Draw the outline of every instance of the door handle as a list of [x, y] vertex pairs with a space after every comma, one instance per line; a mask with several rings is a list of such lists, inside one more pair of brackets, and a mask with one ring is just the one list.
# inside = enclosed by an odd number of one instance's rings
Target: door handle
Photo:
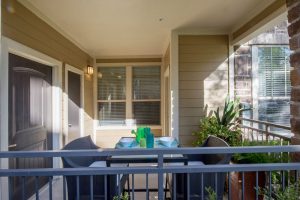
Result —
[[13, 148], [17, 147], [17, 144], [12, 144], [7, 147], [9, 148]]

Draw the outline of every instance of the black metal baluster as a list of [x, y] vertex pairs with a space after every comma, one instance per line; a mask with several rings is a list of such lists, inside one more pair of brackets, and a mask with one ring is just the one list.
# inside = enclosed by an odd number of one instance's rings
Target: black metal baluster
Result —
[[176, 200], [176, 192], [177, 194], [176, 188], [177, 184], [176, 186], [176, 174], [172, 174], [172, 178], [173, 188], [172, 186], [173, 194], [173, 199]]
[[228, 172], [228, 199], [231, 199], [231, 174], [232, 173]]
[[215, 193], [218, 194], [217, 186], [218, 184], [218, 178], [217, 177], [218, 173], [215, 173]]
[[27, 177], [22, 176], [22, 200], [25, 200], [26, 198], [26, 186], [25, 188], [26, 183], [26, 179], [25, 178]]
[[108, 190], [107, 183], [108, 185], [108, 180], [107, 180], [109, 176], [105, 175], [104, 176], [104, 196], [105, 200], [109, 199], [108, 198]]
[[146, 200], [149, 200], [149, 190], [148, 177], [148, 173], [146, 173]]
[[245, 184], [245, 175], [243, 171], [242, 174], [242, 200], [244, 200], [244, 196]]
[[271, 189], [272, 185], [272, 173], [273, 172], [269, 171], [269, 196], [271, 199], [272, 189], [272, 187]]
[[93, 200], [94, 198], [94, 193], [93, 189], [94, 185], [93, 180], [93, 175], [91, 175], [90, 178], [90, 200]]
[[134, 200], [135, 196], [134, 191], [134, 174], [132, 174], [132, 191], [131, 189], [132, 193], [132, 200]]
[[37, 175], [35, 178], [35, 186], [36, 200], [39, 200], [39, 178]]
[[63, 176], [63, 181], [62, 179], [63, 183], [63, 200], [66, 200], [66, 178], [67, 177]]
[[121, 183], [120, 178], [121, 180], [120, 176], [122, 175], [118, 174], [117, 174], [118, 188], [118, 199], [120, 199], [121, 193], [121, 186], [120, 188]]
[[191, 199], [190, 198], [190, 174], [189, 173], [185, 174], [187, 175], [187, 200]]
[[13, 177], [9, 177], [8, 180], [9, 178], [9, 200], [12, 200], [13, 198], [13, 190], [12, 192], [13, 186]]
[[80, 200], [80, 187], [79, 180], [79, 176], [76, 176], [76, 199], [79, 200]]
[[204, 199], [204, 180], [202, 179], [204, 179], [203, 175], [204, 176], [202, 172], [201, 175], [201, 199]]
[[49, 180], [49, 200], [52, 200], [52, 178], [50, 175]]
[[255, 176], [256, 176], [255, 179], [256, 189], [255, 194], [256, 192], [255, 196], [256, 194], [256, 200], [258, 200], [259, 187], [258, 182], [258, 171], [256, 171]]

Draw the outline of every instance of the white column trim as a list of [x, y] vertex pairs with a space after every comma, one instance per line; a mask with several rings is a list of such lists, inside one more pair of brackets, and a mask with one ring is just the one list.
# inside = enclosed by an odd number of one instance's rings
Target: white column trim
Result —
[[179, 135], [179, 76], [179, 61], [178, 57], [179, 52], [178, 41], [179, 35], [177, 31], [172, 31], [171, 35], [170, 52], [170, 86], [171, 94], [170, 98], [171, 102], [169, 106], [170, 106], [171, 127], [170, 128], [171, 136], [175, 137], [180, 140]]

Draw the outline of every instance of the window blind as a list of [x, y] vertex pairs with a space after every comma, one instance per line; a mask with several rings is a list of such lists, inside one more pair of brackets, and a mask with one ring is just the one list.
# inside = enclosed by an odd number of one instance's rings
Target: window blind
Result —
[[160, 94], [161, 88], [161, 77], [160, 66], [151, 66], [149, 67], [133, 67], [132, 71], [133, 103], [133, 117], [136, 121], [136, 124], [141, 125], [160, 125], [160, 104], [161, 92]]
[[[291, 88], [290, 77], [290, 65], [289, 61], [290, 51], [287, 46], [267, 46], [265, 47], [258, 47], [258, 67], [259, 89], [258, 107], [259, 119], [260, 120], [266, 121], [278, 124], [286, 125], [290, 125], [290, 109], [289, 100]], [[275, 129], [270, 131], [276, 131]]]
[[125, 100], [126, 98], [126, 68], [124, 67], [100, 67], [98, 71], [98, 99], [101, 100]]
[[160, 99], [160, 72], [160, 68], [159, 66], [156, 66], [152, 67], [133, 67], [133, 76], [132, 80], [133, 90], [133, 99]]
[[99, 67], [97, 76], [98, 80], [98, 109], [99, 125], [122, 125], [125, 123], [126, 113], [126, 67]]
[[258, 63], [259, 93], [259, 97], [281, 97], [285, 96], [286, 97], [290, 96], [290, 70], [289, 57], [290, 53], [288, 47], [284, 47], [280, 46], [281, 47], [258, 47]]

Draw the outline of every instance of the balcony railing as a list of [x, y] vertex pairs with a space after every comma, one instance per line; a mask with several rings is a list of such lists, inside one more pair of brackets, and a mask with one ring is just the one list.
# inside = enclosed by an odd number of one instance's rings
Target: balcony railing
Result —
[[290, 127], [272, 123], [268, 122], [251, 119], [245, 118], [240, 118], [240, 126], [242, 129], [243, 133], [243, 137], [244, 139], [260, 141], [278, 141], [281, 145], [285, 144], [289, 144], [293, 135], [291, 132], [291, 128]]
[[[105, 180], [109, 176], [116, 175], [118, 181], [116, 198], [120, 197], [122, 189], [120, 184], [122, 175], [129, 175], [131, 181], [128, 190], [130, 199], [136, 199], [136, 193], [140, 191], [139, 188], [141, 184], [135, 185], [135, 176], [143, 176], [145, 179], [145, 191], [143, 199], [149, 199], [150, 193], [154, 191], [149, 187], [149, 176], [156, 175], [157, 189], [157, 196], [159, 200], [167, 198], [172, 199], [206, 199], [205, 192], [207, 189], [202, 185], [205, 181], [203, 177], [211, 176], [216, 183], [214, 188], [210, 188], [211, 190], [210, 194], [218, 194], [220, 189], [217, 186], [221, 176], [226, 177], [224, 192], [218, 199], [235, 199], [234, 196], [238, 195], [237, 199], [243, 199], [248, 195], [247, 186], [249, 182], [248, 178], [249, 172], [253, 172], [254, 176], [254, 185], [250, 188], [254, 193], [254, 198], [258, 200], [260, 193], [259, 189], [260, 187], [265, 195], [276, 199], [277, 193], [289, 193], [296, 192], [299, 196], [299, 177], [300, 163], [236, 164], [208, 165], [174, 165], [165, 163], [167, 155], [190, 155], [197, 154], [201, 155], [212, 154], [222, 154], [231, 155], [239, 153], [263, 153], [285, 155], [284, 152], [293, 153], [300, 153], [300, 146], [291, 146], [247, 147], [232, 147], [226, 148], [222, 147], [184, 148], [144, 149], [129, 149], [124, 150], [112, 149], [69, 151], [47, 151], [27, 152], [23, 151], [7, 152], [0, 152], [1, 162], [5, 162], [10, 159], [25, 158], [51, 158], [55, 159], [63, 157], [72, 157], [103, 156], [107, 157], [116, 156], [153, 156], [156, 158], [155, 165], [151, 165], [120, 167], [99, 167], [93, 168], [89, 167], [71, 168], [46, 168], [24, 169], [0, 169], [0, 175], [3, 187], [7, 176], [10, 183], [14, 177], [20, 177], [22, 186], [21, 193], [24, 200], [28, 189], [26, 186], [26, 181], [29, 177], [33, 177], [37, 185], [38, 180], [42, 177], [48, 177], [48, 199], [53, 199], [53, 178], [59, 178], [63, 180], [62, 193], [55, 196], [60, 195], [61, 199], [67, 199], [67, 192], [66, 177], [76, 177], [77, 185], [76, 183], [77, 191], [85, 185], [79, 185], [79, 177], [88, 176], [90, 180], [90, 184], [93, 185], [93, 177], [101, 175], [105, 176]], [[12, 184], [8, 185], [9, 191], [8, 198], [13, 200], [12, 188]], [[37, 186], [35, 189], [35, 198], [40, 199], [40, 191]], [[195, 190], [202, 191], [200, 196], [194, 196], [190, 191]], [[182, 197], [177, 188], [183, 188], [186, 196]], [[93, 189], [90, 189], [90, 194], [88, 199], [94, 199]], [[195, 177], [200, 177], [197, 183], [190, 183], [191, 179], [195, 180]], [[104, 199], [111, 199], [105, 189]], [[176, 180], [180, 177], [176, 175], [184, 175], [185, 178], [180, 181]], [[260, 179], [264, 173], [264, 183], [260, 184]], [[105, 181], [104, 185], [107, 190], [108, 183]], [[77, 199], [79, 199], [79, 193], [77, 192]], [[165, 177], [169, 177], [167, 183]], [[234, 179], [239, 179], [235, 183]], [[0, 191], [2, 193], [7, 191]], [[292, 188], [293, 190], [287, 190]]]

